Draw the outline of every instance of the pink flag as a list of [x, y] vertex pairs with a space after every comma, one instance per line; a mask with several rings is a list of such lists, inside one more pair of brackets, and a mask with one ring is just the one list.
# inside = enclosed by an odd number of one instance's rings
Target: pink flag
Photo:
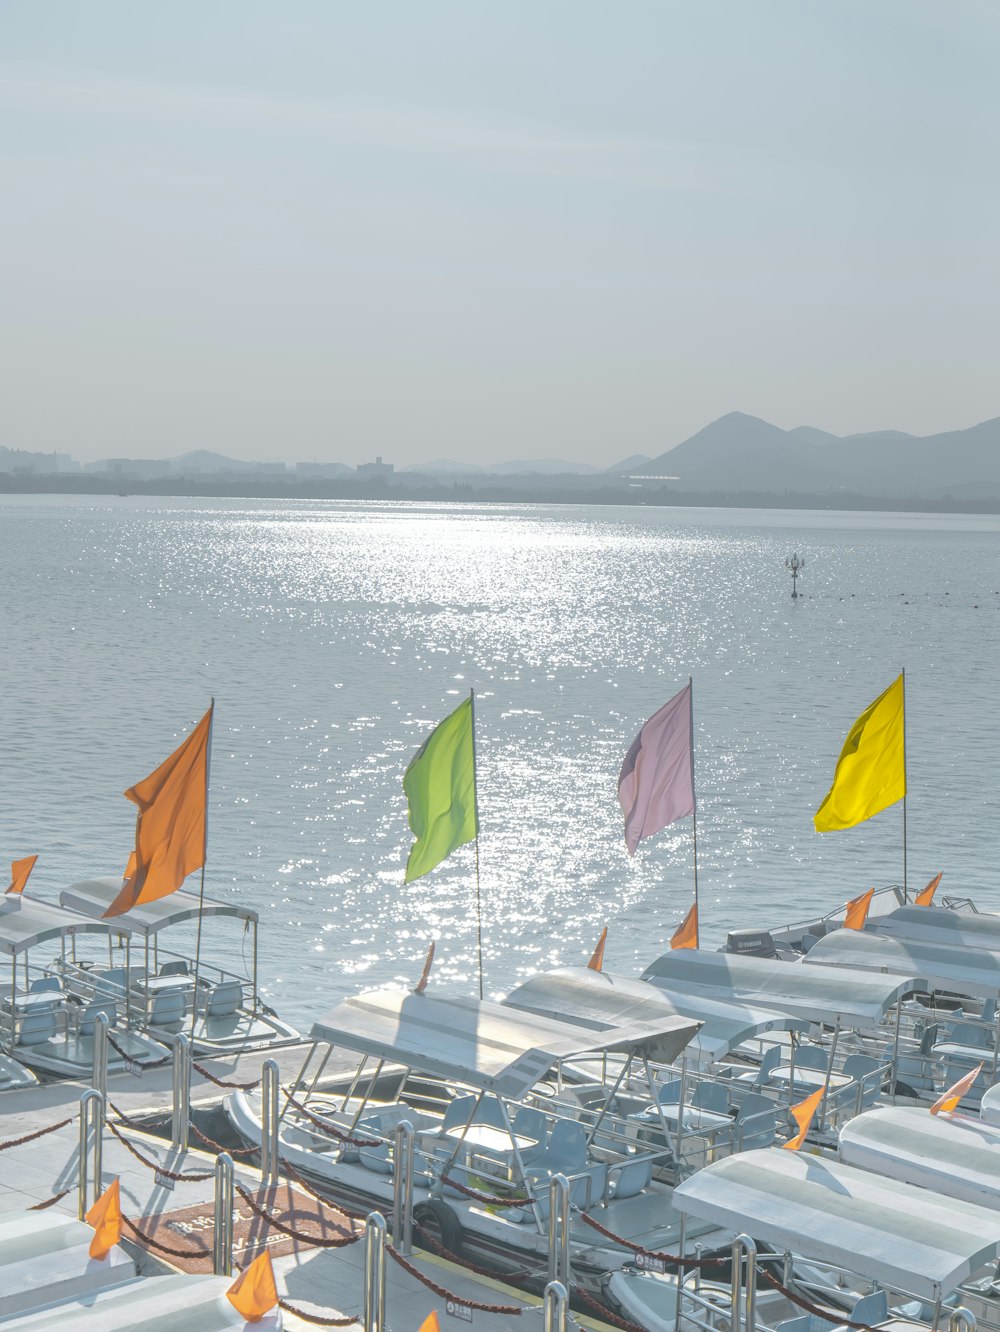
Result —
[[653, 835], [678, 819], [694, 813], [695, 807], [691, 713], [691, 687], [690, 683], [645, 723], [626, 755], [619, 778], [619, 799], [625, 818], [625, 839], [630, 854], [634, 854], [641, 839]]

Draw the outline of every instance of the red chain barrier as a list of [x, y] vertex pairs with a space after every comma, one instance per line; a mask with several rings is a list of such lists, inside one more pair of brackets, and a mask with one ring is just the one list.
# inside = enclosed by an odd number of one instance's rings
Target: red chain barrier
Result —
[[253, 1147], [241, 1148], [224, 1146], [211, 1138], [196, 1126], [192, 1121], [189, 1126], [196, 1136], [218, 1153], [226, 1153], [231, 1156], [252, 1155], [257, 1149]]
[[[336, 1211], [351, 1220], [364, 1223], [371, 1212], [362, 1213], [354, 1211], [341, 1202], [335, 1202], [317, 1193], [301, 1173], [286, 1159], [282, 1158], [279, 1163], [279, 1168], [290, 1177], [293, 1182], [308, 1196], [318, 1203], [327, 1208]], [[383, 1214], [389, 1209], [374, 1207], [370, 1210]]]
[[[498, 1275], [497, 1271], [482, 1267], [448, 1249], [418, 1222], [413, 1221], [414, 1228], [424, 1243], [444, 1258], [477, 1274], [488, 1278], [497, 1279]], [[515, 1273], [502, 1273], [505, 1282], [525, 1283], [539, 1275], [538, 1271], [523, 1270]]]
[[516, 1316], [520, 1316], [523, 1311], [520, 1306], [500, 1305], [493, 1305], [457, 1296], [432, 1280], [401, 1255], [391, 1244], [386, 1243], [386, 1250], [395, 1262], [439, 1297], [477, 1311]]
[[108, 1121], [107, 1126], [116, 1139], [138, 1160], [148, 1168], [171, 1180], [179, 1182], [198, 1182], [210, 1179], [214, 1174], [214, 1170], [202, 1172], [176, 1172], [144, 1156], [118, 1129], [115, 1124]]
[[107, 1033], [108, 1042], [121, 1058], [134, 1063], [139, 1063], [143, 1069], [153, 1069], [161, 1067], [171, 1062], [172, 1056], [168, 1055], [156, 1060], [143, 1061], [136, 1056], [125, 1051], [117, 1042], [109, 1029]]
[[11, 1139], [0, 1143], [0, 1152], [35, 1140], [60, 1129], [73, 1122], [72, 1116], [53, 1125], [33, 1132], [16, 1139]]
[[122, 1214], [122, 1221], [143, 1243], [172, 1257], [191, 1259], [192, 1258], [206, 1258], [211, 1256], [211, 1251], [206, 1248], [193, 1250], [189, 1249], [175, 1249], [161, 1243], [143, 1231], [133, 1222], [126, 1215]]
[[758, 1264], [757, 1269], [759, 1275], [793, 1304], [829, 1322], [833, 1319], [839, 1325], [858, 1330], [858, 1332], [877, 1332], [874, 1328], [867, 1324], [853, 1321], [845, 1317], [839, 1312], [834, 1312], [816, 1305], [795, 1294], [764, 1268]]
[[361, 1318], [347, 1317], [338, 1318], [311, 1314], [307, 1313], [299, 1307], [279, 1297], [278, 1305], [281, 1309], [306, 1322], [321, 1327], [346, 1327], [360, 1324]]
[[441, 1175], [442, 1182], [452, 1187], [462, 1194], [487, 1206], [502, 1207], [519, 1207], [530, 1206], [534, 1199], [529, 1196], [520, 1197], [494, 1196], [483, 1194], [446, 1175]]
[[26, 1210], [45, 1210], [56, 1204], [69, 1194], [71, 1190], [67, 1189], [55, 1195], [44, 1201], [31, 1206]]
[[286, 1225], [276, 1219], [268, 1210], [257, 1203], [252, 1194], [236, 1182], [235, 1191], [257, 1216], [281, 1232], [305, 1244], [321, 1248], [338, 1248], [350, 1246], [362, 1238], [361, 1234], [355, 1233], [348, 1236], [335, 1238], [325, 1238], [309, 1236]]
[[196, 1072], [221, 1088], [246, 1091], [252, 1091], [260, 1085], [260, 1078], [252, 1082], [244, 1083], [220, 1080], [206, 1068], [193, 1060], [192, 1066]]
[[611, 1322], [625, 1332], [649, 1332], [646, 1328], [627, 1319], [607, 1307], [577, 1285], [574, 1292], [575, 1296], [599, 1314], [602, 1320]]
[[285, 1091], [286, 1100], [300, 1112], [308, 1121], [347, 1145], [362, 1147], [376, 1147], [382, 1145], [382, 1139], [358, 1139], [350, 1137], [338, 1127], [314, 1114], [288, 1092]]
[[657, 1260], [666, 1264], [679, 1265], [688, 1268], [704, 1268], [723, 1265], [728, 1260], [714, 1257], [700, 1259], [690, 1256], [673, 1255], [663, 1252], [650, 1250], [614, 1233], [585, 1212], [579, 1212], [580, 1219], [606, 1237], [636, 1254]]

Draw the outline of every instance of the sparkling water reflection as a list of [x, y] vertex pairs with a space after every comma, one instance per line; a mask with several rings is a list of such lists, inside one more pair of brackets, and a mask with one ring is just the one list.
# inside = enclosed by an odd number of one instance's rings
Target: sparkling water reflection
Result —
[[[207, 891], [246, 896], [264, 915], [262, 974], [275, 1003], [300, 1022], [356, 987], [415, 978], [430, 938], [440, 939], [434, 980], [468, 989], [475, 983], [474, 856], [469, 847], [434, 874], [404, 889], [401, 872], [409, 844], [401, 772], [430, 727], [470, 689], [477, 692], [486, 989], [496, 994], [535, 968], [587, 959], [603, 923], [610, 922], [606, 966], [632, 972], [659, 950], [690, 904], [690, 827], [680, 824], [627, 859], [614, 790], [622, 755], [641, 722], [692, 674], [695, 679], [703, 940], [715, 946], [729, 927], [790, 917], [902, 875], [899, 810], [856, 832], [818, 837], [810, 823], [849, 723], [904, 665], [908, 668], [911, 881], [945, 868], [945, 886], [1000, 908], [992, 863], [998, 755], [992, 732], [1000, 615], [999, 521], [992, 518], [612, 509], [7, 497], [0, 515], [5, 572], [3, 849], [7, 859], [39, 850], [34, 891], [52, 896], [69, 881], [123, 867], [134, 823], [120, 791], [151, 768], [217, 696]], [[793, 605], [783, 560], [793, 547], [808, 554], [802, 599]], [[219, 926], [211, 951], [242, 967], [245, 941]]]

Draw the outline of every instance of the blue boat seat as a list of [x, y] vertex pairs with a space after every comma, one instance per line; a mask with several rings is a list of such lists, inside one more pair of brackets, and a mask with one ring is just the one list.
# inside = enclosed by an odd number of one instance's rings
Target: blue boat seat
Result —
[[820, 1047], [810, 1044], [802, 1044], [795, 1050], [794, 1065], [796, 1069], [807, 1069], [826, 1072], [829, 1066], [829, 1057], [826, 1051]]
[[43, 976], [36, 979], [29, 984], [29, 993], [37, 994], [44, 993], [51, 993], [55, 996], [62, 992], [63, 986], [61, 979], [54, 976]]
[[384, 1175], [392, 1175], [394, 1167], [390, 1155], [390, 1150], [387, 1143], [382, 1143], [374, 1147], [363, 1147], [359, 1149], [359, 1158], [362, 1165], [373, 1172]]
[[776, 1122], [775, 1103], [766, 1096], [750, 1092], [743, 1100], [735, 1119], [737, 1130], [734, 1142], [737, 1150], [748, 1150], [771, 1146], [776, 1140]]
[[46, 1006], [26, 1013], [17, 1020], [17, 1037], [16, 1044], [28, 1047], [38, 1045], [53, 1038], [57, 1032], [57, 1022], [54, 1008]]
[[78, 1034], [82, 1037], [89, 1037], [94, 1035], [96, 1017], [103, 1013], [107, 1017], [109, 1027], [113, 1027], [117, 1021], [118, 1014], [117, 1005], [109, 999], [93, 1001], [85, 1007], [79, 1017]]
[[158, 974], [162, 977], [173, 976], [187, 976], [189, 973], [188, 963], [183, 960], [175, 960], [166, 962], [160, 966]]
[[104, 998], [117, 999], [125, 996], [126, 989], [126, 972], [124, 968], [113, 968], [100, 973], [94, 974], [94, 998]]
[[453, 1128], [463, 1126], [470, 1122], [474, 1111], [476, 1100], [475, 1096], [463, 1096], [453, 1099], [447, 1106], [443, 1119], [443, 1129], [447, 1131]]
[[763, 1053], [759, 1067], [755, 1070], [742, 1073], [737, 1075], [735, 1080], [751, 1087], [759, 1087], [764, 1085], [768, 1082], [771, 1071], [781, 1063], [783, 1055], [783, 1049], [777, 1045], [770, 1045]]
[[723, 1115], [729, 1114], [729, 1097], [726, 1089], [717, 1083], [703, 1081], [698, 1084], [694, 1091], [691, 1101], [691, 1105], [696, 1108]]
[[516, 1135], [537, 1140], [538, 1145], [521, 1152], [521, 1159], [525, 1165], [533, 1164], [546, 1150], [548, 1133], [546, 1117], [542, 1111], [534, 1107], [524, 1106], [518, 1110], [513, 1123], [513, 1128]]
[[157, 992], [154, 996], [149, 1015], [150, 1025], [175, 1033], [181, 1030], [185, 1021], [186, 1008], [184, 992], [180, 989], [168, 989]]
[[885, 1290], [876, 1290], [861, 1298], [856, 1302], [850, 1316], [850, 1321], [865, 1324], [870, 1327], [876, 1326], [889, 1318], [888, 1299]]
[[244, 999], [242, 984], [237, 980], [233, 979], [223, 981], [211, 988], [205, 1011], [207, 1016], [214, 1017], [229, 1016], [236, 1013], [243, 1005]]
[[611, 1166], [611, 1175], [610, 1194], [612, 1198], [621, 1199], [636, 1196], [651, 1183], [653, 1170], [652, 1161], [647, 1158], [626, 1162], [620, 1166]]
[[[862, 1083], [860, 1110], [864, 1111], [871, 1108], [881, 1092], [881, 1078], [878, 1074], [882, 1067], [881, 1062], [873, 1057], [858, 1053], [850, 1055], [844, 1062], [843, 1073], [857, 1083]], [[857, 1104], [857, 1086], [847, 1086], [841, 1093], [841, 1104], [848, 1109]]]

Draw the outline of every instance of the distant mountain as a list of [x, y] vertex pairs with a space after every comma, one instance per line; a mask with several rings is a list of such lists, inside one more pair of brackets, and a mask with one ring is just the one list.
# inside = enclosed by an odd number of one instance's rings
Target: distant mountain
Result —
[[481, 465], [466, 463], [446, 459], [427, 463], [408, 465], [398, 470], [408, 472], [441, 475], [530, 475], [534, 474], [557, 475], [585, 475], [594, 474], [604, 470], [595, 466], [554, 459], [524, 460]]
[[482, 475], [485, 469], [478, 464], [466, 463], [451, 459], [440, 459], [431, 462], [407, 465], [396, 469], [403, 472], [433, 475]]
[[770, 490], [811, 490], [831, 484], [823, 453], [803, 448], [801, 439], [763, 420], [743, 413], [733, 412], [716, 420], [688, 439], [638, 469], [639, 474], [678, 476], [678, 488], [701, 490], [761, 491]]
[[256, 469], [257, 464], [234, 459], [208, 450], [194, 450], [170, 460], [173, 470], [181, 474], [186, 470], [198, 473], [215, 473], [229, 471], [251, 471]]
[[640, 454], [634, 454], [623, 460], [604, 470], [610, 473], [618, 474], [635, 472], [642, 468], [645, 464], [651, 461], [648, 455]]
[[823, 430], [808, 426], [800, 426], [790, 429], [788, 433], [808, 443], [821, 444], [829, 444], [834, 442], [840, 437]]

